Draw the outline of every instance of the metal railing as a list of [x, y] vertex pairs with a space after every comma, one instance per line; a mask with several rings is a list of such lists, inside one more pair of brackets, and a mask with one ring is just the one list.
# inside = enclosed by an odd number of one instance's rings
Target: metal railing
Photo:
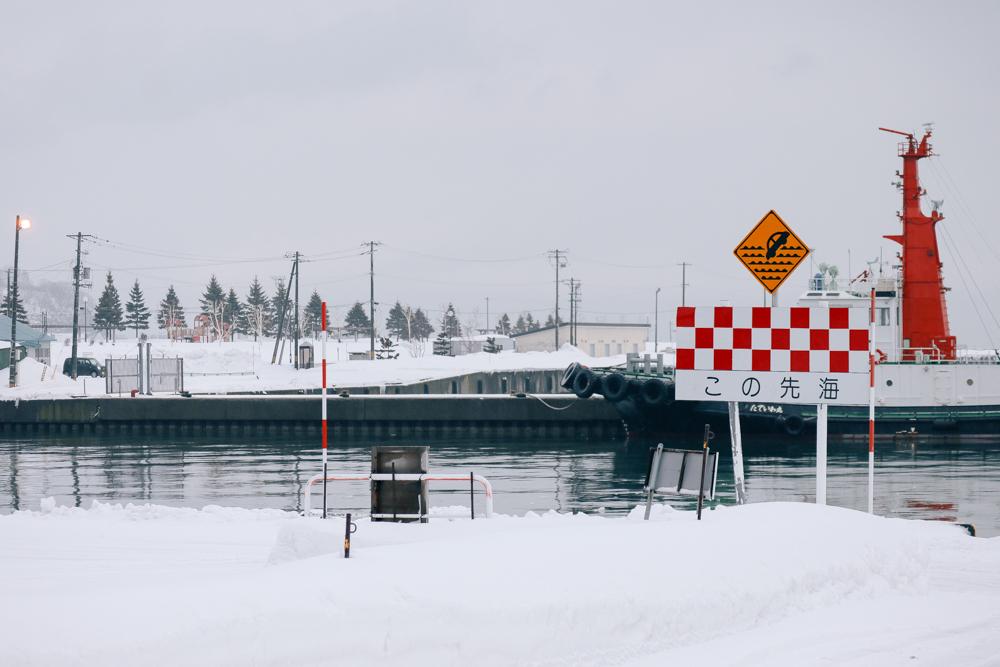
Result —
[[[375, 473], [363, 475], [326, 475], [326, 481], [429, 481], [470, 482], [470, 474], [439, 472], [434, 473], [412, 473], [404, 474], [382, 473]], [[485, 501], [485, 518], [491, 518], [493, 513], [493, 491], [491, 483], [484, 477], [473, 473], [471, 479], [482, 487]], [[313, 514], [312, 503], [312, 487], [325, 479], [321, 473], [312, 477], [306, 482], [303, 494], [303, 514], [308, 517]], [[408, 518], [402, 515], [397, 515], [401, 518]]]

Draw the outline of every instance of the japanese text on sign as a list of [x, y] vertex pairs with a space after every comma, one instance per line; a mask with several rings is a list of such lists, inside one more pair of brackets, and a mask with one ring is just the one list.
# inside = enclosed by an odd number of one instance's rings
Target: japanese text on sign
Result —
[[867, 308], [740, 308], [728, 307], [678, 308], [677, 320], [676, 395], [678, 400], [700, 400], [815, 404], [822, 403], [848, 405], [866, 404], [869, 374]]

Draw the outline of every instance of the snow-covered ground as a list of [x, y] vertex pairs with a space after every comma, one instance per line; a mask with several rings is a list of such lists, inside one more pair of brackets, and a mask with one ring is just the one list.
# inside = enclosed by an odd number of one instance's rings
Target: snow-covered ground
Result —
[[[329, 376], [331, 385], [348, 386], [380, 386], [442, 378], [477, 371], [502, 371], [538, 369], [563, 369], [574, 360], [592, 366], [605, 366], [625, 363], [625, 355], [602, 358], [592, 358], [576, 348], [567, 345], [557, 352], [516, 353], [507, 351], [496, 354], [481, 353], [451, 357], [432, 355], [427, 348], [422, 356], [417, 356], [404, 344], [400, 344], [400, 358], [391, 360], [349, 360], [349, 352], [365, 352], [370, 348], [367, 340], [328, 343]], [[287, 348], [281, 364], [272, 365], [273, 340], [260, 342], [198, 343], [173, 342], [151, 339], [153, 357], [184, 357], [185, 389], [195, 393], [215, 393], [239, 391], [269, 391], [318, 388], [322, 380], [319, 366], [320, 344], [315, 342], [316, 366], [312, 369], [296, 371], [289, 362]], [[67, 340], [60, 339], [52, 344], [52, 367], [27, 359], [19, 363], [19, 387], [10, 389], [0, 382], [0, 400], [16, 398], [62, 398], [79, 395], [104, 395], [105, 389], [104, 378], [81, 378], [74, 382], [61, 374], [63, 362], [72, 352]], [[115, 343], [89, 343], [80, 346], [78, 356], [97, 358], [103, 364], [108, 357], [136, 357], [137, 349], [135, 340], [123, 339]]]
[[0, 516], [1, 665], [328, 665], [501, 665], [524, 664], [571, 665], [996, 665], [1000, 657], [1000, 539], [970, 538], [951, 525], [880, 518], [842, 509], [784, 502], [717, 509], [697, 523], [692, 514], [658, 506], [653, 521], [643, 523], [639, 509], [626, 518], [549, 514], [473, 521], [434, 519], [427, 525], [374, 524], [361, 519], [349, 561], [342, 558], [343, 519], [307, 519], [279, 511], [207, 507], [203, 510], [94, 504], [89, 510], [65, 508], [43, 500], [43, 510]]

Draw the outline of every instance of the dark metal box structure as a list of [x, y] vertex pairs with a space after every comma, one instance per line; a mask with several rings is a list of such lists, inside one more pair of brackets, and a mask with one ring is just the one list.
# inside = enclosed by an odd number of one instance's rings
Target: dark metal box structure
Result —
[[[429, 446], [376, 446], [372, 448], [371, 517], [372, 521], [427, 522], [428, 505], [427, 482], [418, 476], [428, 474]], [[383, 475], [391, 475], [386, 480]]]

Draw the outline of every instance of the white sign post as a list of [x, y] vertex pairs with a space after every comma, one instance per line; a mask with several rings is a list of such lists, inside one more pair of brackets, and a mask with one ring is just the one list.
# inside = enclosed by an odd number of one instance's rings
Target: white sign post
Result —
[[[827, 410], [828, 405], [864, 405], [868, 403], [870, 388], [870, 316], [866, 309], [842, 307], [821, 308], [807, 307], [717, 307], [680, 307], [677, 311], [676, 400], [717, 401], [729, 402], [734, 439], [739, 437], [738, 413], [732, 404], [741, 401], [810, 405], [815, 405], [817, 412], [817, 504], [826, 504]], [[742, 484], [742, 469], [737, 469], [737, 486]], [[736, 454], [741, 448], [734, 442], [734, 469], [737, 463]]]

